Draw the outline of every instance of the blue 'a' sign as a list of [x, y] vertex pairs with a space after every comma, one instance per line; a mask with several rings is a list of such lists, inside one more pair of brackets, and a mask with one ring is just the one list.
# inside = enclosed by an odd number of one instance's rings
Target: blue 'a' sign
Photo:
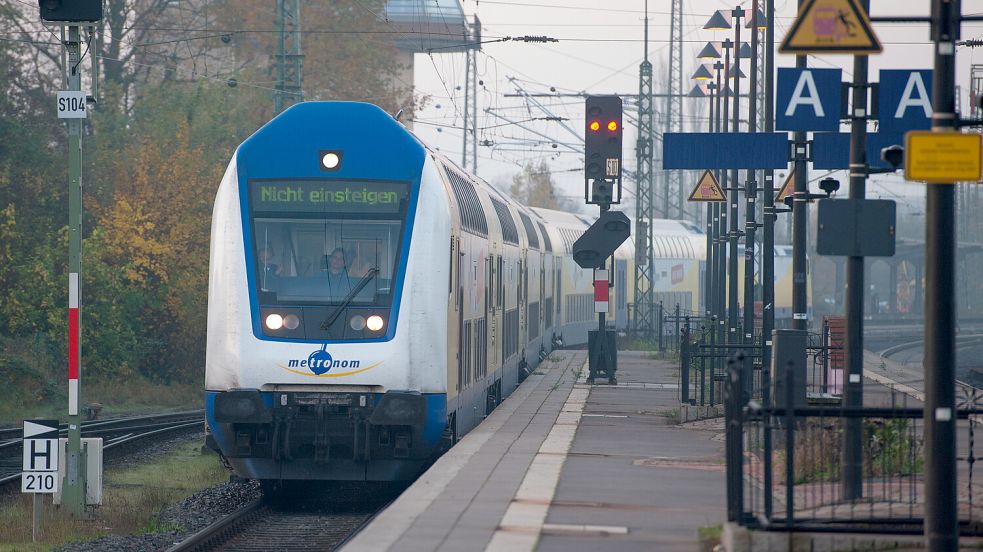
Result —
[[878, 97], [878, 117], [881, 131], [904, 132], [911, 130], [926, 130], [931, 128], [931, 117], [932, 113], [931, 98], [932, 70], [904, 70], [881, 70]]
[[776, 93], [776, 129], [787, 131], [838, 131], [840, 122], [841, 90], [841, 69], [779, 68]]

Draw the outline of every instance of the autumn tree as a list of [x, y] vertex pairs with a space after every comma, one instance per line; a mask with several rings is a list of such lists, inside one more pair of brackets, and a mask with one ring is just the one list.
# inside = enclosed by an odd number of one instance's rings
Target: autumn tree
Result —
[[537, 165], [528, 162], [521, 172], [513, 176], [510, 191], [512, 197], [528, 206], [556, 209], [564, 208], [563, 202], [557, 197], [556, 186], [549, 167], [544, 160]]
[[[263, 0], [104, 0], [104, 20], [92, 34], [83, 30], [85, 89], [95, 80], [98, 103], [89, 113], [83, 138], [83, 307], [82, 343], [87, 376], [109, 380], [131, 377], [169, 382], [199, 382], [204, 359], [209, 233], [212, 202], [224, 170], [238, 145], [272, 116], [271, 63], [275, 40], [273, 3]], [[63, 49], [57, 29], [46, 29], [38, 20], [36, 2], [0, 2], [0, 31], [18, 40], [0, 41], [0, 292], [0, 374], [34, 374], [15, 381], [35, 381], [40, 389], [53, 389], [50, 374], [60, 374], [64, 366], [67, 317], [67, 141], [65, 127], [55, 116], [53, 94], [62, 87]], [[305, 98], [371, 101], [390, 111], [405, 106], [409, 92], [398, 84], [391, 28], [381, 17], [383, 0], [341, 0], [329, 3], [304, 3]]]

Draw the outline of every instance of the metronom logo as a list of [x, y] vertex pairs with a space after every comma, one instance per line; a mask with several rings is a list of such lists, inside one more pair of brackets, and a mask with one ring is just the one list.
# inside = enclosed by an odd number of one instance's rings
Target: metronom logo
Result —
[[281, 367], [291, 372], [302, 375], [325, 376], [345, 376], [363, 372], [374, 367], [381, 363], [375, 363], [364, 367], [360, 360], [334, 358], [326, 349], [327, 345], [323, 344], [321, 348], [314, 351], [305, 359], [289, 359], [286, 366], [281, 365]]

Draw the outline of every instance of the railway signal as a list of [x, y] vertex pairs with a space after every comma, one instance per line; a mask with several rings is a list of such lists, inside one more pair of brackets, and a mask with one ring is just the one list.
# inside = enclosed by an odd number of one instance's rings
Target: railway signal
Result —
[[612, 203], [620, 203], [621, 193], [623, 135], [623, 110], [621, 97], [613, 96], [587, 96], [585, 103], [585, 179], [587, 186], [588, 203], [601, 205], [603, 211]]
[[38, 0], [41, 20], [48, 22], [65, 22], [74, 23], [97, 22], [102, 19], [102, 0]]
[[[80, 348], [81, 267], [82, 247], [82, 133], [88, 95], [82, 91], [81, 67], [81, 26], [102, 21], [102, 0], [39, 0], [40, 18], [46, 22], [60, 24], [68, 30], [63, 35], [63, 44], [67, 51], [67, 90], [58, 91], [58, 119], [65, 119], [68, 132], [68, 192], [69, 197], [68, 230], [68, 351], [68, 423], [67, 448], [65, 456], [65, 476], [62, 484], [63, 502], [74, 517], [83, 517], [86, 512], [86, 481], [87, 451], [82, 442], [79, 406], [81, 391], [82, 360]], [[41, 478], [47, 488], [48, 477]]]

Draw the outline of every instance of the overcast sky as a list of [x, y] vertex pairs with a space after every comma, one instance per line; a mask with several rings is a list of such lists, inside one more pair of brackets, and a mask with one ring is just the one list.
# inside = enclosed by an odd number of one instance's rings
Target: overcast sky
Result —
[[[513, 125], [483, 113], [486, 107], [515, 121], [544, 116], [544, 112], [528, 106], [522, 99], [504, 97], [520, 86], [528, 92], [549, 92], [552, 86], [557, 92], [638, 93], [638, 67], [644, 53], [644, 0], [529, 0], [463, 0], [464, 13], [480, 17], [484, 41], [506, 36], [543, 35], [559, 39], [558, 43], [540, 44], [505, 42], [484, 44], [478, 59], [478, 74], [485, 84], [478, 89], [479, 138], [495, 142], [497, 147], [479, 146], [478, 175], [497, 184], [507, 182], [526, 162], [548, 161], [564, 195], [583, 197], [582, 156], [561, 145], [554, 150], [543, 138]], [[415, 84], [419, 92], [433, 97], [427, 108], [418, 114], [417, 134], [460, 164], [462, 142], [460, 128], [463, 109], [464, 53], [416, 54]], [[932, 68], [932, 59], [927, 24], [876, 24], [875, 30], [884, 47], [884, 53], [870, 58], [870, 80], [876, 81], [879, 68]], [[689, 78], [697, 67], [696, 53], [709, 41], [719, 41], [732, 36], [734, 31], [704, 31], [702, 27], [716, 9], [733, 9], [736, 4], [719, 0], [685, 0], [683, 21], [685, 93], [695, 84]], [[650, 1], [650, 33], [649, 56], [655, 68], [655, 90], [660, 92], [667, 77], [670, 0]], [[555, 115], [571, 119], [565, 124], [577, 134], [583, 130], [583, 100], [579, 98], [542, 98], [542, 103]], [[928, 15], [930, 3], [926, 0], [872, 0], [871, 15]], [[922, 195], [922, 184], [904, 183], [900, 177], [886, 176], [868, 190], [874, 195]], [[970, 64], [983, 62], [983, 52], [961, 47], [958, 51], [958, 83], [963, 89], [963, 105], [968, 106]], [[559, 122], [535, 122], [528, 125], [561, 144], [576, 145], [579, 139]], [[795, 16], [797, 3], [793, 0], [776, 0], [776, 42], [780, 42]], [[852, 78], [852, 56], [810, 56], [810, 67], [843, 67], [845, 80]], [[634, 129], [625, 129], [625, 164], [634, 167]], [[962, 38], [983, 37], [983, 23], [965, 23]], [[964, 14], [983, 12], [983, 1], [963, 0]], [[692, 120], [693, 103], [708, 101], [685, 98], [686, 121]], [[793, 57], [777, 56], [776, 67], [795, 65]], [[747, 30], [742, 28], [742, 40], [751, 40]], [[751, 0], [739, 4], [750, 12]]]

